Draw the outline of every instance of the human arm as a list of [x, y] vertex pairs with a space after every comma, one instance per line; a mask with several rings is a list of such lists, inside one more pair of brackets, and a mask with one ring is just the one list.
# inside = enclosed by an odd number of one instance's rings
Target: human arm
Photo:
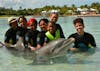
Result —
[[90, 33], [89, 39], [90, 38], [89, 42], [90, 42], [88, 45], [89, 47], [96, 48], [96, 44], [95, 39]]

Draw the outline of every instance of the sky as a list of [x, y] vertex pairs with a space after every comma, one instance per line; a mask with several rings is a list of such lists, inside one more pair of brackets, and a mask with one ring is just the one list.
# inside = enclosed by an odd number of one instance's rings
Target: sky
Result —
[[87, 4], [88, 5], [89, 5], [94, 2], [96, 2], [100, 3], [100, 0], [0, 0], [0, 7], [11, 8], [15, 9], [19, 9], [20, 5], [22, 8], [30, 8], [34, 9], [35, 8], [39, 8], [43, 7], [47, 5], [52, 6], [50, 5], [61, 6], [65, 6], [63, 5], [72, 6], [70, 5], [75, 4], [75, 6], [79, 7], [79, 6]]

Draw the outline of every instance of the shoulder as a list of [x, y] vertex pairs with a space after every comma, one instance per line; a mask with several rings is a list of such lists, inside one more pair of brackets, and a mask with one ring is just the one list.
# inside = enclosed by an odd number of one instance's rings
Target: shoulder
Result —
[[39, 35], [40, 37], [45, 36], [45, 33], [47, 32], [41, 31], [40, 30]]
[[13, 35], [11, 34], [14, 32], [12, 28], [10, 28], [6, 31], [5, 36]]
[[79, 34], [76, 33], [74, 33], [69, 36], [75, 36]]
[[23, 30], [23, 28], [18, 26], [18, 30]]
[[56, 24], [58, 23], [54, 24], [58, 27], [61, 27], [60, 24]]
[[40, 31], [38, 30], [35, 31], [38, 33], [40, 33]]
[[93, 35], [89, 33], [87, 33], [89, 32], [84, 32], [84, 34], [89, 35]]
[[41, 31], [40, 30], [40, 34], [45, 34], [47, 32]]
[[71, 33], [73, 34], [69, 35], [68, 39], [69, 38], [77, 36], [77, 33]]
[[36, 35], [39, 35], [40, 31], [38, 30], [36, 30]]
[[14, 29], [10, 28], [6, 31], [6, 33], [10, 33], [14, 31], [12, 30]]
[[32, 30], [28, 30], [28, 32], [26, 32], [31, 34], [33, 33], [36, 34], [34, 33], [39, 33], [39, 31], [38, 30], [34, 31]]
[[93, 35], [87, 32], [85, 32], [84, 35], [86, 36], [93, 37]]

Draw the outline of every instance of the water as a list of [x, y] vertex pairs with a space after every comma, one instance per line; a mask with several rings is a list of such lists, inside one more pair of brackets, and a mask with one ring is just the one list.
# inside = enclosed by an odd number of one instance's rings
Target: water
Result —
[[[98, 49], [97, 49], [95, 54], [92, 55], [87, 57], [88, 56], [82, 56], [81, 54], [77, 54], [77, 55], [72, 57], [70, 60], [72, 62], [69, 62], [61, 63], [59, 59], [59, 62], [51, 65], [35, 65], [31, 64], [33, 60], [28, 58], [28, 56], [27, 54], [24, 58], [22, 55], [23, 54], [22, 52], [18, 52], [16, 57], [16, 51], [14, 55], [14, 52], [10, 52], [10, 51], [4, 48], [0, 48], [0, 71], [67, 71], [65, 70], [72, 71], [91, 71], [89, 70], [94, 71], [99, 71], [100, 67], [99, 69], [100, 65], [100, 40], [99, 42], [100, 38], [100, 17], [81, 17], [84, 19], [85, 25], [85, 31], [89, 32], [94, 35], [97, 45]], [[67, 38], [70, 34], [75, 32], [75, 31], [74, 27], [72, 23], [73, 23], [73, 19], [77, 18], [75, 17], [60, 17], [58, 22], [60, 23], [63, 29], [64, 33], [66, 37]], [[7, 23], [7, 18], [0, 18], [0, 41], [2, 41], [3, 43], [4, 39], [4, 35], [6, 31], [9, 27]], [[76, 59], [77, 61], [79, 57], [80, 58], [82, 59], [81, 63], [80, 61], [78, 62], [74, 60]], [[37, 18], [38, 20], [41, 18]]]

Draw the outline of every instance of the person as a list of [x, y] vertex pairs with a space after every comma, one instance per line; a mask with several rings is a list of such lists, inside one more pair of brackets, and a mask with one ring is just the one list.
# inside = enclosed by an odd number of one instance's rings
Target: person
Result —
[[43, 18], [41, 20], [40, 18], [39, 24], [40, 30], [41, 28], [41, 32], [46, 32], [47, 30], [47, 26], [49, 21], [47, 20], [49, 19]]
[[44, 37], [40, 38], [45, 40], [41, 41], [43, 42], [43, 44], [42, 46], [44, 46], [48, 43], [56, 39], [61, 38], [60, 33], [60, 32], [57, 28], [56, 30], [56, 26], [57, 25], [53, 24], [53, 22], [49, 21], [48, 23], [47, 30], [44, 34]]
[[65, 38], [63, 31], [60, 25], [58, 24], [57, 23], [59, 16], [59, 14], [55, 12], [51, 12], [53, 13], [50, 13], [50, 21], [54, 23], [54, 25], [55, 23], [58, 30], [59, 28], [61, 38]]
[[47, 31], [48, 21], [49, 23], [48, 19], [44, 18], [42, 18], [41, 20], [40, 18], [39, 25], [39, 26], [41, 30], [38, 36], [37, 45], [37, 47], [38, 49], [42, 47], [44, 43], [45, 39], [45, 34]]
[[5, 42], [6, 47], [15, 47], [16, 44], [18, 40], [18, 35], [19, 37], [18, 33], [21, 33], [21, 29], [22, 28], [18, 27], [18, 23], [16, 18], [15, 17], [12, 17], [8, 18], [8, 23], [10, 27], [6, 32], [5, 35], [4, 44]]
[[70, 35], [68, 38], [74, 38], [75, 40], [73, 48], [69, 48], [70, 51], [75, 52], [86, 52], [90, 50], [91, 49], [96, 47], [96, 43], [94, 38], [92, 34], [89, 33], [84, 31], [85, 25], [84, 27], [84, 22], [82, 18], [76, 18], [73, 22], [75, 28], [77, 32]]
[[18, 19], [19, 26], [25, 29], [27, 29], [27, 20], [24, 16], [20, 16]]
[[46, 41], [47, 43], [56, 39], [61, 38], [60, 32], [58, 28], [57, 30], [55, 23], [54, 25], [53, 22], [50, 21], [48, 24], [47, 31], [45, 34], [47, 39]]
[[27, 19], [26, 20], [25, 16], [20, 16], [18, 19], [19, 27], [20, 27], [22, 32], [19, 34], [23, 39], [24, 45], [26, 47], [25, 34], [28, 32], [29, 28], [28, 30]]
[[37, 37], [39, 33], [39, 31], [37, 29], [37, 20], [34, 18], [30, 18], [28, 22], [27, 23], [30, 29], [26, 34], [25, 36], [25, 40], [27, 43], [27, 47], [31, 49], [32, 51], [36, 50], [37, 42]]

